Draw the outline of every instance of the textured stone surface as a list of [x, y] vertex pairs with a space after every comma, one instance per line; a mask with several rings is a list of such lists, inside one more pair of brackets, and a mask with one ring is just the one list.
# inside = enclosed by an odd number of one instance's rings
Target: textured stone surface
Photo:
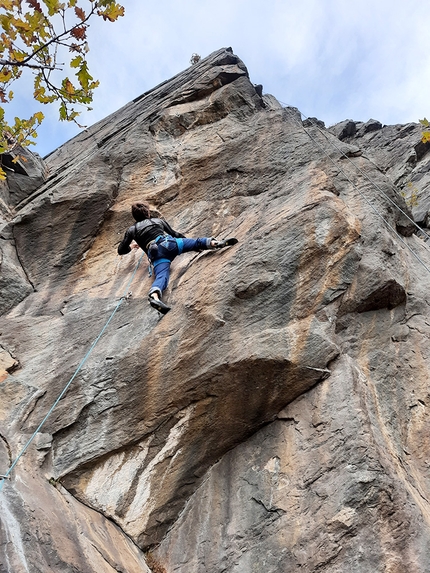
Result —
[[[14, 217], [21, 203], [27, 199], [48, 177], [49, 170], [46, 164], [37, 154], [33, 154], [26, 149], [18, 147], [14, 154], [5, 154], [2, 159], [7, 175], [7, 181], [0, 181], [0, 305], [0, 314], [4, 313], [33, 291], [33, 287], [26, 274], [25, 268], [19, 259], [19, 254], [16, 249], [13, 234], [14, 226], [8, 224]], [[15, 163], [11, 160], [19, 158]]]
[[420, 124], [412, 123], [405, 125], [384, 126], [376, 120], [371, 119], [366, 122], [342, 122], [330, 128], [330, 132], [338, 136], [341, 140], [357, 146], [362, 149], [366, 156], [382, 170], [398, 188], [401, 195], [405, 198], [408, 205], [411, 209], [415, 220], [423, 227], [430, 227], [429, 211], [430, 199], [430, 143], [422, 143], [421, 139], [423, 129]]
[[[339, 360], [333, 368], [330, 378], [299, 398], [278, 415], [278, 419], [224, 457], [209, 473], [203, 485], [193, 497], [158, 551], [159, 558], [167, 570], [200, 571], [207, 570], [240, 572], [319, 571], [428, 571], [429, 538], [427, 532], [427, 511], [423, 514], [422, 490], [415, 479], [413, 466], [398, 459], [391, 433], [382, 421], [378, 409], [389, 396], [377, 390], [373, 382], [362, 375], [348, 356]], [[409, 405], [399, 403], [407, 412]]]
[[9, 219], [15, 208], [44, 182], [49, 175], [49, 170], [46, 164], [38, 154], [31, 153], [28, 149], [18, 146], [12, 153], [3, 154], [2, 159], [2, 165], [7, 174], [7, 180], [0, 182], [0, 221]]
[[[0, 571], [86, 572], [147, 572], [146, 561], [156, 573], [251, 573], [287, 571], [321, 572], [427, 572], [430, 540], [428, 467], [430, 452], [428, 420], [429, 331], [428, 272], [406, 247], [410, 246], [430, 267], [429, 247], [413, 233], [409, 209], [390, 178], [361, 151], [357, 137], [381, 133], [376, 120], [358, 128], [352, 142], [300, 121], [298, 110], [283, 107], [250, 82], [245, 65], [229, 50], [220, 50], [90, 128], [45, 158], [51, 176], [7, 214], [0, 235], [3, 241], [0, 370], [0, 473], [5, 472], [66, 384], [124, 295], [125, 299], [69, 389], [3, 487]], [[130, 283], [141, 253], [117, 257], [116, 248], [130, 222], [130, 204], [137, 199], [148, 199], [176, 229], [193, 236], [237, 237], [240, 243], [224, 251], [187, 254], [175, 260], [166, 299], [173, 308], [163, 319], [146, 302], [150, 284], [144, 260]], [[369, 202], [390, 225], [386, 226]]]

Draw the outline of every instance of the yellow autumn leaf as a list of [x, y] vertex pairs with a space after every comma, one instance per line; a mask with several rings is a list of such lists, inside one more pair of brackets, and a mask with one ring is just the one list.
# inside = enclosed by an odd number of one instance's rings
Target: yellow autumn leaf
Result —
[[0, 70], [0, 83], [4, 83], [8, 82], [11, 78], [12, 76], [12, 72], [10, 69], [4, 68]]
[[13, 0], [0, 0], [0, 8], [2, 8], [6, 10], [12, 10], [13, 6]]
[[19, 18], [16, 18], [13, 23], [14, 23], [15, 27], [23, 33], [25, 31], [30, 31], [32, 30], [31, 25], [27, 22]]
[[10, 52], [10, 59], [13, 61], [21, 62], [22, 61], [27, 57], [27, 54], [21, 51], [16, 50]]
[[112, 22], [118, 19], [118, 17], [124, 16], [125, 11], [123, 6], [120, 5], [114, 2], [102, 10], [97, 11], [98, 15], [102, 16], [104, 20], [108, 20]]
[[75, 93], [75, 89], [73, 85], [67, 77], [63, 82], [64, 88], [68, 94], [72, 95]]
[[430, 143], [430, 132], [428, 131], [426, 131], [422, 133], [422, 142], [425, 143]]

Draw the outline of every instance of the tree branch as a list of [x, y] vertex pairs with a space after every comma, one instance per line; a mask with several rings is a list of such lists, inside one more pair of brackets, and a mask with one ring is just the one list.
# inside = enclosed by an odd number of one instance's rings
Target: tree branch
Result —
[[0, 66], [26, 67], [34, 69], [45, 69], [49, 70], [62, 69], [46, 65], [42, 65], [30, 64], [26, 63], [23, 61], [12, 61], [0, 59]]
[[96, 5], [91, 8], [91, 10], [85, 19], [71, 27], [70, 29], [54, 37], [25, 58], [19, 62], [8, 62], [8, 65], [15, 66], [23, 66], [32, 67], [28, 62], [33, 58], [41, 51], [48, 47], [50, 45], [54, 43], [58, 43], [59, 39], [71, 33], [75, 29], [80, 27], [86, 23], [89, 19], [95, 12], [97, 5]]

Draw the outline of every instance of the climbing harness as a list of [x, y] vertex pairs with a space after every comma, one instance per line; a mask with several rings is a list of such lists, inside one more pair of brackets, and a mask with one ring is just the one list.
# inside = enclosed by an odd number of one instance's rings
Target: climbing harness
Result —
[[57, 398], [54, 403], [36, 429], [12, 464], [4, 475], [0, 475], [0, 493], [2, 489], [5, 479], [9, 479], [12, 471], [21, 457], [22, 457], [53, 411], [67, 391], [81, 369], [91, 354], [94, 348], [102, 336], [111, 321], [124, 300], [130, 298], [131, 291], [129, 289], [140, 265], [143, 255], [143, 253], [138, 261], [130, 279], [128, 282], [123, 294], [119, 300], [115, 308], [105, 324], [99, 334], [78, 366], [70, 379]]
[[171, 263], [172, 261], [166, 258], [160, 258], [154, 261], [153, 262], [150, 256], [150, 251], [152, 246], [164, 241], [170, 239], [176, 242], [178, 250], [178, 256], [182, 254], [183, 250], [184, 242], [182, 238], [174, 238], [167, 235], [161, 235], [155, 239], [151, 241], [146, 245], [147, 255], [149, 263], [148, 272], [150, 278], [152, 275], [156, 266], [162, 263]]
[[150, 279], [154, 273], [154, 266], [149, 255], [149, 251], [151, 247], [152, 246], [158, 243], [156, 242], [162, 237], [160, 236], [153, 240], [152, 240], [146, 245], [145, 249], [147, 253], [148, 263], [148, 275]]
[[[281, 102], [280, 102], [290, 114], [296, 122], [307, 135], [313, 143], [315, 143], [319, 149], [323, 153], [358, 192], [369, 206], [406, 247], [430, 274], [430, 269], [422, 260], [419, 256], [398, 233], [395, 229], [376, 208], [358, 187], [339, 166], [335, 162], [325, 149], [312, 136], [303, 125], [301, 119], [298, 119], [289, 108], [293, 107]], [[299, 112], [300, 116], [309, 121], [324, 137], [332, 147], [342, 154], [354, 167], [358, 171], [387, 199], [393, 204], [396, 209], [401, 213], [423, 234], [430, 240], [430, 236], [406, 213], [358, 166], [346, 155], [344, 151], [340, 148], [332, 141], [327, 136], [320, 127], [297, 108], [293, 108]]]

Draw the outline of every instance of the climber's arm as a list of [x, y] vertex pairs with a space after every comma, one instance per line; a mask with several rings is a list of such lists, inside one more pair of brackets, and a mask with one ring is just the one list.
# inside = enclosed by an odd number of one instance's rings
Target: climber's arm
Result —
[[130, 252], [131, 250], [130, 244], [134, 239], [134, 226], [131, 226], [126, 232], [122, 241], [121, 242], [118, 247], [118, 254], [120, 255], [124, 255]]

